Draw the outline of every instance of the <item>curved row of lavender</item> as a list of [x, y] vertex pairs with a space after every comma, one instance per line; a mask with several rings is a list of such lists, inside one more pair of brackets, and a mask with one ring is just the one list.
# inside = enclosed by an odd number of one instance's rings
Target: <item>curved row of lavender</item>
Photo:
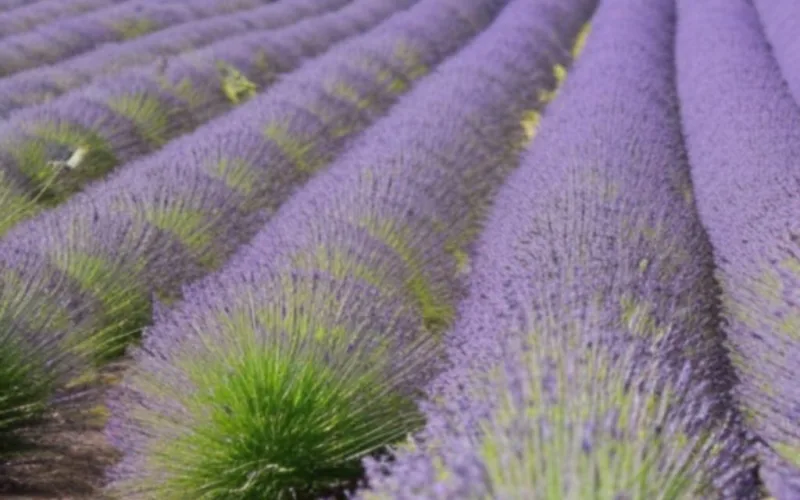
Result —
[[10, 10], [24, 7], [27, 5], [31, 5], [42, 2], [48, 0], [0, 0], [0, 12], [4, 12]]
[[28, 31], [38, 25], [56, 21], [63, 21], [73, 16], [97, 10], [127, 1], [128, 0], [44, 0], [42, 1], [34, 2], [6, 12], [0, 12], [0, 38]]
[[186, 23], [126, 42], [105, 44], [94, 50], [56, 64], [34, 68], [0, 80], [0, 118], [6, 118], [10, 114], [20, 109], [53, 99], [68, 91], [84, 85], [96, 78], [115, 74], [130, 66], [143, 65], [185, 52], [237, 35], [256, 30], [274, 29], [296, 22], [305, 17], [310, 17], [343, 7], [352, 0], [286, 0], [242, 12]]
[[777, 59], [784, 78], [787, 83], [796, 103], [800, 106], [800, 57], [800, 37], [798, 33], [800, 29], [800, 3], [792, 0], [754, 0], [753, 2], [760, 17], [761, 23], [771, 47], [773, 56]]
[[113, 402], [108, 435], [127, 455], [114, 470], [112, 489], [127, 498], [169, 498], [179, 492], [223, 498], [287, 498], [335, 491], [361, 476], [360, 458], [402, 438], [422, 423], [412, 398], [435, 365], [437, 337], [452, 321], [453, 307], [460, 294], [460, 263], [494, 189], [514, 166], [527, 135], [523, 121], [543, 106], [542, 99], [557, 85], [552, 66], [568, 62], [570, 44], [591, 13], [594, 0], [513, 0], [487, 30], [422, 82], [385, 118], [365, 132], [340, 159], [295, 194], [223, 271], [185, 289], [185, 301], [163, 315], [146, 333], [143, 349], [134, 353], [136, 363]]
[[[53, 101], [25, 109], [0, 125], [0, 173], [5, 183], [0, 190], [0, 235], [19, 221], [32, 216], [46, 207], [59, 204], [81, 189], [89, 181], [102, 177], [111, 169], [158, 150], [169, 141], [224, 113], [274, 83], [280, 74], [293, 71], [310, 58], [325, 52], [334, 44], [371, 28], [412, 0], [405, 0], [396, 7], [379, 1], [373, 9], [369, 0], [361, 0], [331, 12], [326, 12], [281, 29], [260, 31], [221, 41], [199, 50], [168, 59], [165, 65], [155, 64], [133, 69], [102, 79]], [[277, 10], [274, 14], [285, 16], [285, 10]]]
[[423, 406], [429, 423], [419, 438], [397, 450], [394, 463], [367, 461], [370, 488], [360, 493], [363, 498], [424, 499], [474, 498], [609, 499], [758, 498], [752, 452], [736, 412], [731, 391], [734, 379], [719, 330], [711, 248], [697, 215], [682, 139], [675, 85], [674, 40], [676, 21], [674, 0], [604, 0], [598, 8], [584, 52], [548, 111], [521, 167], [501, 189], [478, 245], [468, 298], [461, 306], [458, 323], [446, 338], [449, 368], [428, 386], [428, 402]]
[[[346, 42], [287, 76], [268, 92], [256, 96], [245, 106], [170, 144], [160, 152], [133, 162], [64, 204], [15, 227], [4, 237], [4, 246], [47, 257], [55, 267], [72, 276], [78, 288], [91, 289], [95, 304], [93, 335], [105, 342], [113, 342], [117, 354], [149, 318], [150, 293], [158, 292], [163, 301], [178, 295], [181, 284], [199, 277], [217, 265], [252, 234], [287, 195], [286, 191], [329, 162], [343, 144], [382, 115], [411, 84], [472, 36], [476, 29], [464, 19], [450, 21], [450, 30], [428, 33], [440, 27], [433, 25], [458, 11], [447, 7], [450, 0], [439, 0], [445, 7], [433, 3], [425, 9], [439, 8], [438, 16], [419, 28], [404, 16], [389, 19], [369, 33]], [[417, 2], [413, 0], [361, 0], [346, 9], [353, 16], [384, 11], [384, 17]], [[483, 11], [488, 0], [466, 9], [467, 14]], [[98, 345], [99, 356], [103, 357], [104, 346]], [[120, 301], [119, 293], [132, 300]], [[419, 32], [426, 38], [413, 39]]]
[[762, 441], [760, 473], [772, 495], [778, 499], [800, 498], [800, 306], [800, 132], [800, 111], [781, 75], [760, 25], [756, 10], [749, 0], [708, 0], [704, 2], [679, 1], [677, 60], [683, 121], [699, 212], [715, 250], [717, 278], [723, 288], [722, 306], [732, 355], [741, 383], [737, 391], [749, 423]]
[[252, 8], [271, 0], [174, 0], [170, 3], [159, 0], [133, 0], [114, 7], [39, 26], [30, 31], [0, 39], [0, 78], [43, 64], [49, 64], [94, 48], [103, 43], [132, 39], [162, 29], [182, 23], [218, 15], [245, 8]]
[[[62, 206], [18, 226], [8, 234], [0, 248], [0, 277], [9, 277], [8, 297], [40, 296], [41, 308], [59, 321], [39, 327], [38, 334], [52, 336], [53, 343], [45, 345], [10, 326], [9, 337], [21, 336], [30, 355], [7, 358], [25, 360], [24, 367], [12, 362], [0, 383], [0, 414], [20, 413], [19, 401], [28, 401], [30, 410], [1, 430], [0, 441], [40, 427], [38, 419], [54, 408], [61, 414], [62, 398], [47, 399], [75, 379], [92, 380], [91, 366], [118, 354], [151, 321], [153, 304], [179, 296], [181, 286], [219, 266], [248, 236], [254, 234], [293, 187], [330, 161], [347, 142], [381, 116], [408, 87], [490, 22], [502, 2], [486, 0], [464, 4], [458, 0], [425, 0], [407, 13], [396, 14], [369, 33], [353, 38], [279, 82], [270, 92], [256, 97], [244, 107], [175, 142], [159, 153], [132, 164], [111, 178], [96, 184]], [[363, 10], [402, 9], [414, 1], [364, 0], [359, 3]], [[8, 373], [24, 373], [32, 380], [53, 380], [52, 384], [36, 393], [28, 383], [16, 384]], [[80, 357], [79, 366], [48, 357], [54, 348]], [[39, 283], [59, 283], [48, 289]], [[14, 344], [0, 342], [0, 349]], [[5, 396], [16, 392], [15, 400]]]

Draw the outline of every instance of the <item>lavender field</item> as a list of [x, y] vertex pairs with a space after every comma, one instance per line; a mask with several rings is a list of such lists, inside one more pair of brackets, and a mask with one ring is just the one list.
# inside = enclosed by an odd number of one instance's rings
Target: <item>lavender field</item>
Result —
[[0, 0], [0, 498], [189, 500], [392, 499], [479, 500], [800, 500], [800, 52], [800, 3], [793, 0]]

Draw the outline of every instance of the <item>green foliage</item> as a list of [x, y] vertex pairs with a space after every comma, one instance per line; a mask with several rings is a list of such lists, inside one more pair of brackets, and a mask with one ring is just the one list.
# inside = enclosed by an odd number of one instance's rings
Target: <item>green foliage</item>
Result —
[[108, 101], [107, 105], [117, 113], [129, 119], [136, 124], [137, 129], [144, 139], [154, 147], [162, 146], [177, 133], [176, 126], [171, 119], [173, 111], [158, 99], [145, 93], [135, 93], [116, 97]]
[[213, 217], [200, 210], [177, 206], [169, 208], [161, 207], [154, 208], [150, 207], [144, 211], [144, 218], [154, 226], [175, 236], [192, 254], [204, 266], [210, 270], [217, 269], [222, 263], [218, 255], [213, 252], [215, 237], [213, 233], [214, 228]]
[[407, 288], [416, 299], [421, 312], [422, 318], [427, 330], [431, 332], [442, 333], [452, 322], [455, 316], [455, 309], [451, 300], [453, 295], [440, 284], [438, 285], [426, 278], [423, 263], [418, 253], [408, 242], [413, 240], [413, 233], [410, 228], [398, 221], [390, 220], [380, 220], [372, 218], [364, 218], [360, 223], [361, 227], [393, 249], [403, 259], [410, 271], [406, 284]]
[[0, 392], [0, 461], [25, 449], [25, 443], [14, 431], [34, 426], [43, 420], [49, 399], [54, 392], [59, 379], [44, 368], [47, 360], [28, 350], [15, 339], [13, 334], [9, 335], [8, 330], [18, 327], [3, 317], [0, 321]]
[[[486, 461], [493, 491], [501, 498], [513, 498], [523, 490], [532, 497], [550, 500], [612, 500], [624, 498], [633, 500], [707, 498], [713, 463], [720, 435], [717, 428], [687, 435], [682, 415], [687, 389], [664, 380], [661, 368], [656, 360], [637, 367], [631, 350], [613, 355], [604, 348], [594, 346], [579, 354], [581, 348], [569, 339], [578, 339], [573, 333], [557, 339], [554, 334], [534, 332], [524, 358], [529, 375], [523, 383], [526, 393], [524, 408], [509, 392], [505, 392], [492, 420], [484, 423], [481, 454]], [[512, 436], [508, 433], [509, 424], [525, 421], [531, 430]], [[510, 438], [519, 453], [509, 460]], [[494, 376], [503, 384], [504, 375], [498, 371]]]
[[316, 142], [316, 138], [310, 137], [298, 137], [294, 135], [285, 127], [277, 124], [271, 123], [266, 128], [264, 132], [266, 137], [274, 142], [300, 172], [308, 174], [313, 173], [327, 163], [328, 158], [321, 158], [315, 149]]
[[780, 456], [796, 467], [800, 467], [800, 446], [781, 443], [777, 443], [773, 445], [773, 446]]
[[46, 206], [58, 204], [76, 192], [89, 180], [100, 177], [117, 165], [118, 160], [111, 145], [96, 132], [68, 124], [62, 123], [54, 125], [45, 123], [32, 128], [25, 139], [19, 142], [7, 145], [19, 171], [31, 181], [34, 187], [29, 196], [37, 202]]
[[0, 171], [0, 235], [4, 234], [8, 230], [19, 222], [34, 215], [39, 209], [33, 197], [33, 199], [24, 195], [22, 188], [14, 185], [4, 172]]
[[145, 263], [141, 262], [131, 267], [122, 266], [112, 260], [74, 250], [54, 256], [53, 263], [77, 283], [83, 291], [97, 303], [90, 326], [76, 329], [70, 333], [78, 344], [76, 349], [93, 359], [99, 364], [103, 364], [122, 355], [129, 343], [137, 338], [142, 328], [151, 322], [151, 306], [148, 292], [135, 278]]
[[[36, 449], [36, 443], [29, 431], [46, 423], [53, 409], [59, 409], [66, 414], [67, 404], [59, 406], [59, 396], [75, 373], [75, 358], [67, 341], [57, 336], [70, 323], [66, 311], [53, 303], [43, 287], [24, 288], [19, 285], [24, 281], [22, 277], [10, 269], [4, 269], [0, 274], [0, 465], [7, 459], [11, 459]], [[79, 380], [72, 385], [80, 385]]]
[[[391, 390], [391, 377], [387, 377], [387, 359], [394, 354], [387, 343], [366, 351], [352, 352], [353, 331], [345, 324], [337, 323], [335, 309], [340, 306], [328, 296], [312, 298], [312, 284], [284, 284], [274, 305], [243, 306], [221, 316], [212, 336], [201, 332], [196, 345], [203, 346], [201, 355], [183, 356], [175, 363], [193, 390], [185, 390], [182, 384], [170, 384], [141, 371], [134, 374], [134, 384], [159, 398], [181, 404], [179, 420], [140, 407], [135, 417], [155, 424], [163, 438], [150, 440], [144, 472], [128, 482], [114, 484], [114, 492], [126, 499], [131, 492], [144, 490], [157, 499], [286, 499], [319, 495], [354, 481], [362, 474], [360, 459], [389, 442], [396, 441], [421, 425], [421, 417], [413, 401]], [[360, 332], [365, 336], [392, 335], [387, 332]]]
[[220, 73], [222, 90], [232, 104], [238, 104], [255, 96], [258, 90], [257, 85], [250, 80], [242, 73], [232, 65], [222, 62], [218, 62], [218, 68]]
[[112, 28], [119, 33], [123, 40], [131, 40], [155, 31], [159, 28], [158, 24], [146, 18], [132, 18], [116, 24]]

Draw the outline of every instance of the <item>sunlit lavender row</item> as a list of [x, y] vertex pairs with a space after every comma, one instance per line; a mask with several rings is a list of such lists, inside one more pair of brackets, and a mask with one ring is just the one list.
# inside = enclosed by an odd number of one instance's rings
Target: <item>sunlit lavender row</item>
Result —
[[781, 0], [0, 0], [0, 495], [16, 498], [213, 499], [538, 499], [557, 500], [800, 499], [800, 69], [792, 52], [800, 46], [800, 3]]

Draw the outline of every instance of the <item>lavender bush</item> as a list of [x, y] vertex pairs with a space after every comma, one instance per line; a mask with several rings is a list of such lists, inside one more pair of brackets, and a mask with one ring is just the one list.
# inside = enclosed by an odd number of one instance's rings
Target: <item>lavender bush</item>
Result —
[[69, 91], [87, 84], [95, 79], [116, 74], [131, 66], [150, 64], [157, 61], [164, 65], [168, 57], [198, 49], [203, 46], [251, 31], [281, 28], [306, 18], [341, 8], [352, 0], [295, 0], [270, 4], [253, 9], [182, 24], [128, 41], [104, 44], [96, 49], [52, 65], [42, 66], [14, 74], [0, 81], [0, 118], [5, 118], [21, 109], [53, 99]]
[[[492, 193], [512, 167], [527, 135], [522, 121], [542, 108], [542, 97], [555, 89], [554, 65], [569, 63], [569, 45], [592, 10], [593, 1], [558, 2], [517, 0], [506, 6], [491, 26], [406, 96], [390, 114], [358, 138], [347, 152], [285, 203], [265, 228], [219, 272], [185, 289], [184, 299], [146, 331], [143, 348], [135, 353], [136, 364], [113, 403], [108, 435], [127, 455], [112, 473], [112, 490], [125, 497], [174, 497], [185, 493], [230, 498], [273, 498], [333, 494], [361, 475], [360, 458], [404, 437], [422, 423], [413, 401], [436, 364], [438, 336], [452, 321], [454, 303], [460, 295], [459, 266]], [[446, 3], [466, 10], [466, 3], [424, 2], [407, 14], [423, 26], [430, 18], [421, 13], [444, 13]], [[501, 5], [486, 2], [487, 14]]]
[[797, 35], [800, 24], [800, 4], [789, 0], [753, 0], [758, 13], [773, 55], [779, 64], [783, 77], [787, 83], [796, 103], [800, 106], [800, 62], [796, 56], [800, 51], [800, 39]]
[[158, 0], [137, 0], [123, 3], [115, 7], [85, 14], [61, 21], [57, 21], [37, 27], [33, 30], [0, 39], [0, 77], [5, 77], [19, 71], [54, 62], [94, 48], [103, 43], [131, 39], [171, 26], [190, 21], [221, 14], [227, 11], [259, 5], [268, 0], [177, 0], [169, 3]]
[[607, 0], [598, 7], [586, 48], [548, 112], [521, 166], [499, 193], [476, 252], [469, 294], [460, 311], [459, 320], [445, 339], [449, 368], [428, 385], [424, 407], [428, 423], [423, 433], [396, 449], [392, 461], [368, 460], [369, 481], [360, 498], [486, 498], [599, 499], [758, 498], [751, 450], [740, 424], [730, 392], [734, 381], [718, 327], [711, 249], [697, 215], [681, 134], [674, 78], [675, 5], [671, 0]]
[[760, 438], [760, 474], [770, 492], [780, 500], [800, 497], [800, 388], [797, 383], [800, 354], [800, 203], [800, 174], [796, 165], [800, 154], [800, 108], [796, 105], [773, 57], [752, 3], [746, 0], [724, 1], [696, 2], [678, 1], [679, 24], [677, 47], [678, 86], [683, 120], [699, 213], [713, 244], [717, 278], [722, 287], [722, 309], [733, 361], [741, 381], [736, 390], [749, 425]]
[[[99, 183], [57, 209], [20, 225], [7, 234], [1, 251], [42, 262], [41, 266], [28, 268], [25, 260], [6, 259], [0, 266], [0, 274], [20, 275], [6, 290], [9, 297], [35, 295], [61, 321], [49, 332], [64, 339], [58, 347], [81, 359], [76, 377], [92, 382], [95, 364], [115, 358], [159, 310], [159, 305], [180, 295], [180, 286], [220, 265], [249, 232], [251, 236], [292, 187], [310, 176], [309, 164], [321, 168], [346, 142], [380, 116], [414, 82], [488, 23], [500, 4], [478, 3], [467, 6], [440, 0], [428, 0], [415, 8], [416, 14], [398, 15], [369, 33], [353, 38], [275, 85], [273, 92], [255, 97], [248, 106], [226, 116], [154, 155], [131, 165], [114, 178]], [[360, 7], [374, 13], [404, 6], [395, 0], [365, 0]], [[50, 393], [30, 393], [29, 398], [46, 406]], [[54, 275], [61, 287], [43, 288], [39, 283], [49, 283]], [[49, 366], [43, 359], [34, 369], [46, 374]], [[298, 136], [296, 126], [312, 135]], [[0, 392], [0, 403], [12, 400]], [[307, 106], [307, 114], [297, 112]]]
[[78, 15], [112, 6], [126, 0], [45, 0], [28, 3], [28, 5], [21, 5], [17, 8], [0, 13], [0, 37], [5, 37], [31, 30], [35, 26]]
[[0, 233], [7, 231], [13, 224], [30, 217], [42, 208], [59, 204], [83, 187], [88, 181], [99, 178], [115, 167], [157, 150], [171, 139], [189, 131], [245, 101], [272, 84], [280, 74], [290, 72], [311, 57], [326, 51], [333, 44], [369, 29], [409, 2], [390, 4], [378, 1], [373, 8], [369, 0], [363, 0], [335, 11], [275, 31], [265, 30], [237, 37], [170, 59], [163, 65], [157, 63], [99, 80], [84, 88], [47, 103], [25, 109], [0, 126], [0, 167], [9, 181], [7, 188], [10, 206], [0, 208], [7, 215], [0, 225]]

